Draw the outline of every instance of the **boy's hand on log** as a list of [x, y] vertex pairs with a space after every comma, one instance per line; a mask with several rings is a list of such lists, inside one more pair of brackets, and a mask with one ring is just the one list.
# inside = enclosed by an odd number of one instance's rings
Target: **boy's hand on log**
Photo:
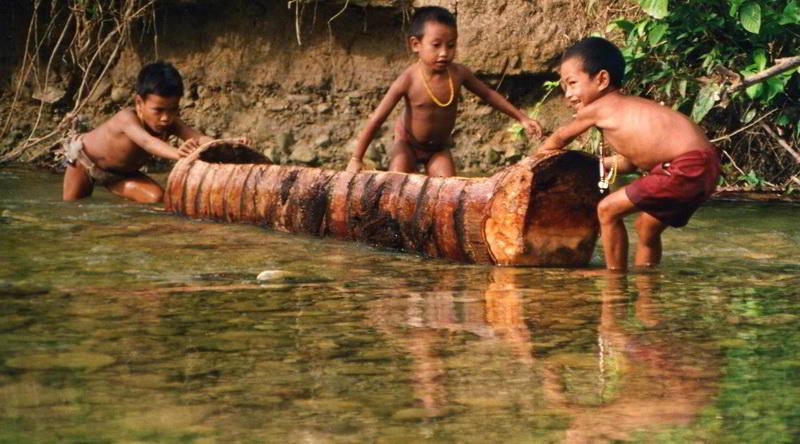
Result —
[[186, 140], [180, 145], [178, 149], [180, 157], [186, 157], [197, 149], [200, 145], [198, 138], [192, 138], [187, 140]]
[[351, 157], [351, 158], [346, 169], [346, 171], [354, 174], [360, 172], [363, 168], [363, 161], [354, 157]]
[[531, 119], [526, 117], [522, 119], [520, 123], [521, 123], [525, 130], [527, 135], [532, 139], [541, 139], [543, 136], [543, 130], [541, 126], [538, 121]]
[[253, 147], [253, 140], [246, 136], [242, 136], [234, 139], [235, 142], [238, 143], [251, 147]]

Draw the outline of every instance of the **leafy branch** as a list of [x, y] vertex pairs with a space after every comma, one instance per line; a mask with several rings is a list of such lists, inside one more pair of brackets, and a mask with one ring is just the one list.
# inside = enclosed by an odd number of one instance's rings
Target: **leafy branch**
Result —
[[[800, 137], [800, 73], [800, 56], [796, 53], [800, 44], [800, 0], [636, 0], [646, 15], [635, 20], [617, 19], [609, 25], [607, 32], [620, 32], [624, 41], [622, 48], [626, 61], [626, 87], [631, 94], [644, 95], [684, 112], [710, 133], [733, 165], [739, 164], [759, 177], [768, 177], [774, 183], [792, 183], [789, 179], [800, 174], [800, 159], [795, 155]], [[769, 184], [766, 179], [758, 184]]]

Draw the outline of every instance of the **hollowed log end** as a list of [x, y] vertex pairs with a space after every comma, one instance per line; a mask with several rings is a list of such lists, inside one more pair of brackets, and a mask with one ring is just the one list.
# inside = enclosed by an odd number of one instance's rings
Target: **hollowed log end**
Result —
[[203, 145], [184, 160], [189, 161], [197, 159], [205, 162], [215, 164], [271, 164], [271, 160], [261, 153], [246, 145], [230, 139], [219, 139], [207, 143]]
[[535, 154], [510, 168], [498, 182], [488, 216], [484, 223], [484, 235], [494, 262], [498, 265], [564, 266], [583, 266], [589, 263], [599, 232], [599, 224], [596, 214], [596, 208], [601, 196], [596, 186], [598, 179], [596, 158], [585, 153], [574, 151]]

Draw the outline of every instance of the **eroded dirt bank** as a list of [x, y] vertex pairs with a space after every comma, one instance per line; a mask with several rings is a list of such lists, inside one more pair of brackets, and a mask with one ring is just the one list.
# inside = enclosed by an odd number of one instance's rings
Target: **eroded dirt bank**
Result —
[[[214, 137], [249, 135], [274, 162], [341, 168], [346, 164], [355, 137], [396, 75], [415, 58], [404, 43], [410, 6], [437, 4], [457, 12], [459, 31], [459, 52], [456, 60], [472, 68], [482, 80], [508, 97], [518, 107], [528, 109], [542, 97], [542, 81], [556, 78], [552, 72], [563, 49], [579, 37], [604, 28], [609, 18], [619, 13], [616, 1], [540, 0], [452, 0], [430, 1], [384, 0], [322, 0], [297, 3], [280, 0], [261, 1], [165, 0], [157, 2], [153, 21], [140, 27], [81, 113], [90, 127], [98, 124], [122, 107], [132, 103], [134, 78], [141, 65], [160, 58], [171, 62], [182, 72], [187, 90], [181, 106], [184, 119]], [[483, 175], [518, 159], [531, 148], [508, 131], [514, 122], [464, 91], [455, 133], [454, 154], [460, 173]], [[47, 98], [31, 81], [21, 94], [22, 106], [16, 110], [0, 150], [7, 153], [28, 136], [42, 99], [49, 103], [44, 106], [40, 132], [60, 121], [69, 109], [70, 97], [64, 98], [70, 74], [56, 69]], [[5, 31], [12, 46], [0, 53], [4, 65], [0, 73], [4, 122], [16, 84], [15, 67], [20, 63], [26, 28], [24, 2], [11, 2], [0, 13], [14, 16], [14, 26]], [[402, 105], [398, 106], [367, 153], [367, 161], [377, 168], [385, 165], [392, 138], [391, 126]], [[556, 99], [540, 108], [540, 121], [549, 128], [569, 117], [569, 110]], [[42, 150], [25, 154], [29, 158], [49, 159], [52, 152]]]

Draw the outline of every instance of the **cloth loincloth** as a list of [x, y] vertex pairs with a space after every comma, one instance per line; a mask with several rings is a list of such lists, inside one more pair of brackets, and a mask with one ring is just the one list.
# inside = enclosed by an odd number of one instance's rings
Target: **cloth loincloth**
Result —
[[86, 170], [93, 183], [99, 184], [105, 186], [109, 185], [124, 179], [131, 175], [113, 172], [99, 168], [95, 164], [88, 156], [85, 152], [81, 134], [74, 134], [66, 137], [62, 143], [63, 154], [67, 163], [72, 166], [80, 165]]

